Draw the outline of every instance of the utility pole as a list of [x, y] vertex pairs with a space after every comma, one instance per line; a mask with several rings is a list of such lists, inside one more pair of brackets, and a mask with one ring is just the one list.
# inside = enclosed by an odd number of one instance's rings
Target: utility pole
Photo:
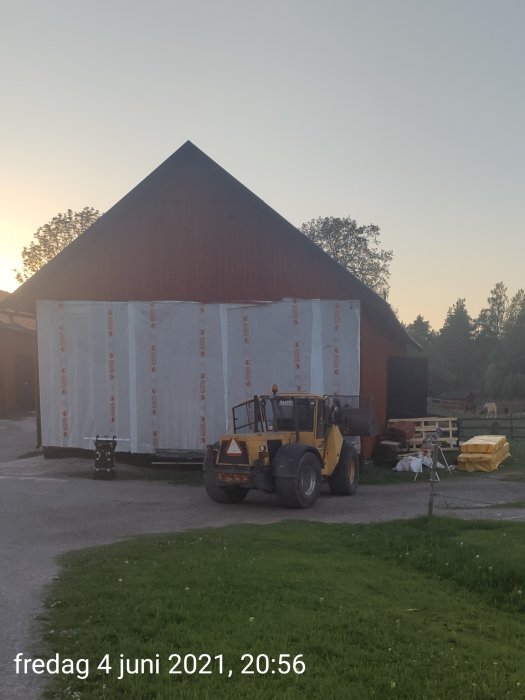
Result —
[[439, 448], [439, 444], [438, 440], [432, 441], [432, 464], [430, 476], [430, 491], [428, 507], [428, 516], [430, 519], [433, 515], [434, 499], [434, 488], [435, 482], [439, 481], [439, 478], [437, 474], [437, 467]]

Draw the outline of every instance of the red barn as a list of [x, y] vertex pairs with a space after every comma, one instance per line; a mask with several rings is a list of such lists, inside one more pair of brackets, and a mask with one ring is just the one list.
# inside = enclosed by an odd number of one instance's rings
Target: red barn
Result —
[[[14, 310], [35, 313], [36, 300], [129, 301], [179, 301], [220, 302], [275, 301], [287, 298], [359, 300], [361, 308], [360, 333], [360, 392], [374, 397], [376, 413], [381, 425], [386, 421], [389, 358], [406, 356], [410, 339], [388, 303], [320, 249], [298, 230], [190, 142], [186, 143], [116, 204], [86, 231], [10, 296], [7, 305]], [[370, 441], [364, 450], [369, 453]]]

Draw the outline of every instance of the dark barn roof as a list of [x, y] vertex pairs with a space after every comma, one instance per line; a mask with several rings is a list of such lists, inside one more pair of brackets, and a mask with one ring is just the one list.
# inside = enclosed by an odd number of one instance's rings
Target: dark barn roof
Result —
[[60, 253], [7, 298], [0, 306], [33, 313], [37, 299], [74, 300], [188, 300], [208, 302], [231, 302], [296, 298], [340, 298], [359, 299], [367, 312], [401, 342], [411, 341], [387, 303], [194, 145], [188, 141]]

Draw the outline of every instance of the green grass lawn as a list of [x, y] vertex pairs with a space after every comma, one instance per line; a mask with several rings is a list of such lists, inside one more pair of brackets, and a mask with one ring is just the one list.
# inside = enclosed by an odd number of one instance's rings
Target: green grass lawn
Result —
[[525, 440], [516, 440], [510, 443], [510, 458], [506, 460], [500, 465], [499, 470], [502, 474], [502, 478], [511, 481], [525, 481]]
[[[379, 698], [434, 699], [523, 698], [525, 686], [525, 524], [420, 519], [362, 526], [290, 522], [267, 526], [247, 525], [136, 539], [110, 546], [70, 554], [62, 559], [62, 573], [49, 592], [42, 634], [50, 655], [90, 660], [89, 676], [83, 681], [71, 675], [56, 676], [45, 694], [49, 698], [121, 698], [141, 700], [228, 698]], [[121, 654], [130, 659], [159, 659], [159, 673], [128, 674], [118, 681]], [[177, 653], [184, 657], [177, 669], [193, 670], [194, 656], [209, 654], [213, 659], [208, 667], [204, 655], [196, 665], [213, 673], [168, 673]], [[283, 671], [296, 656], [299, 674], [279, 672], [279, 660]], [[110, 673], [95, 669], [106, 653], [112, 666]], [[245, 654], [259, 656], [259, 673], [241, 673], [256, 667]], [[265, 655], [276, 660], [266, 673]]]

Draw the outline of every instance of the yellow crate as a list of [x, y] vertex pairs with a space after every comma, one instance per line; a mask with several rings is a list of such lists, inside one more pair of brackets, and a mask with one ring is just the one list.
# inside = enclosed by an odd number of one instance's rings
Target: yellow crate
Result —
[[506, 436], [496, 435], [479, 435], [473, 437], [461, 444], [460, 449], [461, 453], [493, 454], [499, 450], [507, 441]]
[[488, 472], [495, 471], [504, 460], [510, 456], [510, 451], [509, 442], [504, 442], [495, 453], [460, 453], [457, 460], [459, 469], [468, 472], [479, 471]]

